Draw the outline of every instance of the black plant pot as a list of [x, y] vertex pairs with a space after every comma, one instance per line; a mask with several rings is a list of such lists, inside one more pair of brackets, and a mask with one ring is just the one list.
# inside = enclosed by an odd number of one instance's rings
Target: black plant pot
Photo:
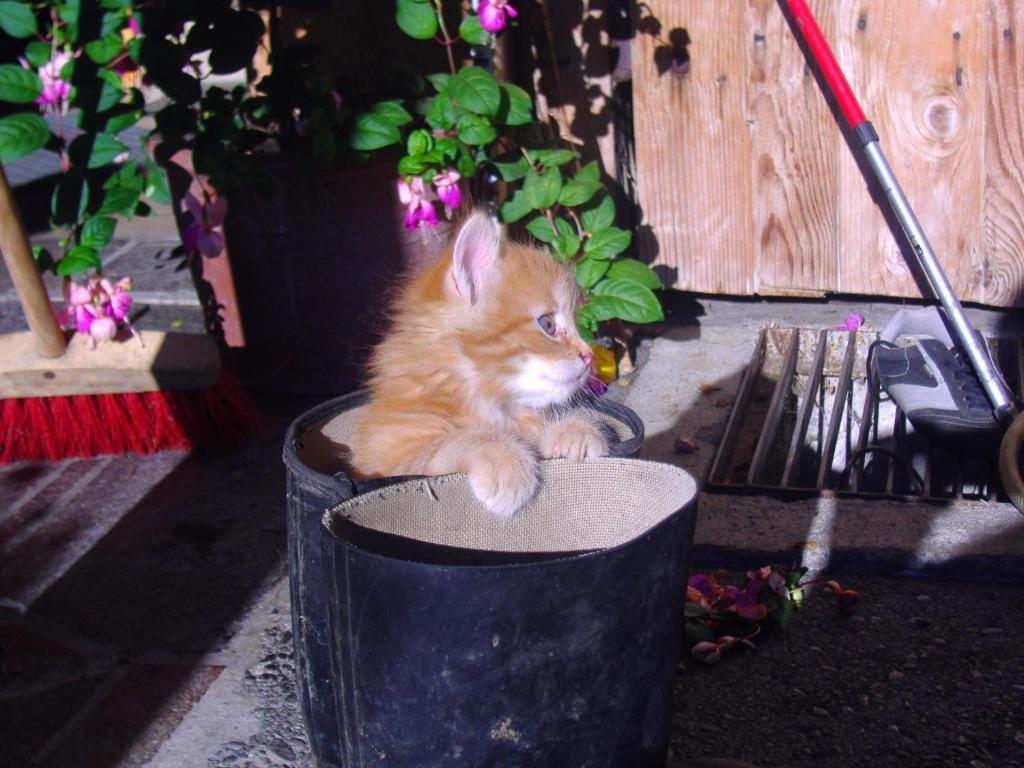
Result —
[[[687, 568], [695, 514], [696, 482], [674, 467], [635, 460], [644, 434], [636, 413], [609, 401], [595, 401], [617, 435], [612, 458], [581, 463], [543, 462], [546, 478], [540, 496], [525, 512], [479, 539], [438, 534], [438, 530], [485, 532], [490, 516], [481, 520], [460, 476], [410, 480], [369, 491], [344, 473], [345, 443], [365, 394], [357, 393], [321, 405], [296, 419], [286, 438], [289, 558], [296, 665], [304, 717], [317, 765], [334, 768], [376, 763], [384, 753], [390, 765], [612, 766], [664, 764], [671, 689], [678, 654]], [[505, 534], [518, 527], [520, 536], [509, 541]]]

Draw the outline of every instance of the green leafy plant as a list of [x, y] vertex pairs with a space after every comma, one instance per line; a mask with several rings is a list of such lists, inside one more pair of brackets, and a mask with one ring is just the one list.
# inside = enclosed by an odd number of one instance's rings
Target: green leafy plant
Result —
[[42, 149], [58, 155], [61, 173], [53, 180], [50, 227], [61, 235], [57, 254], [38, 247], [34, 249], [39, 267], [67, 277], [102, 270], [101, 252], [112, 241], [119, 218], [149, 213], [149, 202], [169, 202], [165, 174], [141, 153], [134, 155], [119, 135], [143, 117], [144, 100], [138, 87], [141, 25], [130, 0], [62, 0], [36, 0], [32, 2], [4, 1], [0, 3], [0, 30], [23, 50], [17, 61], [0, 63], [0, 101], [9, 107], [0, 119], [0, 163], [10, 163]]
[[[427, 75], [424, 93], [410, 111], [393, 102], [358, 115], [348, 140], [353, 148], [370, 151], [396, 146], [404, 150], [397, 164], [400, 194], [408, 209], [406, 227], [433, 226], [439, 219], [434, 203], [440, 203], [448, 213], [462, 203], [461, 186], [467, 186], [477, 198], [492, 196], [502, 222], [523, 226], [527, 232], [550, 249], [554, 259], [572, 264], [584, 298], [576, 319], [580, 331], [590, 338], [601, 321], [616, 319], [645, 324], [663, 319], [663, 313], [655, 291], [663, 287], [657, 275], [644, 263], [625, 256], [633, 237], [629, 230], [616, 226], [617, 210], [596, 162], [582, 164], [577, 152], [560, 145], [536, 116], [531, 96], [517, 85], [497, 80], [486, 68], [473, 63], [457, 64], [455, 52], [492, 47], [517, 13], [507, 0], [481, 0], [475, 13], [463, 14], [456, 33], [450, 32], [443, 0], [396, 0], [396, 23], [411, 38], [443, 45], [448, 54], [449, 71]], [[493, 192], [497, 179], [505, 191]]]

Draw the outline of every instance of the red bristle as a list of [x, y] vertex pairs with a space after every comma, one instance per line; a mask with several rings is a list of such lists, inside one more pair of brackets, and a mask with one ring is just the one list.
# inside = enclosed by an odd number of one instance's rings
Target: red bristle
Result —
[[147, 453], [168, 449], [177, 450], [235, 445], [264, 428], [266, 420], [238, 380], [224, 373], [217, 384], [205, 390], [182, 392], [159, 392], [0, 400], [0, 463], [46, 460], [132, 452]]

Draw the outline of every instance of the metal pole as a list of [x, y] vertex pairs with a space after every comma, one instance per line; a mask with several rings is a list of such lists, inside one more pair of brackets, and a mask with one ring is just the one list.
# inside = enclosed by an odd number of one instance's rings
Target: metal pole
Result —
[[954, 328], [954, 337], [962, 347], [973, 366], [997, 416], [1001, 421], [1016, 414], [1017, 404], [990, 357], [964, 314], [962, 307], [903, 191], [877, 141], [871, 141], [863, 145], [863, 150], [876, 178], [885, 192], [904, 233], [913, 248], [934, 292], [944, 308], [948, 320]]

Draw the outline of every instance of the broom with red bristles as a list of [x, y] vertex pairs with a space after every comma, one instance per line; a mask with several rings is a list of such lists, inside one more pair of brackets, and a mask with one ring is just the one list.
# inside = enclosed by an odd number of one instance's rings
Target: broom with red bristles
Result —
[[33, 256], [5, 174], [0, 165], [0, 250], [17, 291], [30, 331], [0, 336], [0, 463], [126, 453], [150, 453], [163, 450], [235, 445], [266, 421], [236, 378], [221, 370], [218, 350], [212, 338], [201, 334], [146, 332], [143, 338], [108, 343], [91, 350], [80, 336], [68, 341], [55, 316]]

